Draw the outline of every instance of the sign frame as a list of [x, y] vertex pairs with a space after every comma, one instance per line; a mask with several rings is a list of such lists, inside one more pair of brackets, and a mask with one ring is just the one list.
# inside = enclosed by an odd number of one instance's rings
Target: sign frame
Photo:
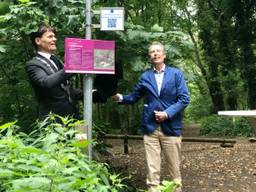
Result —
[[90, 40], [78, 38], [71, 38], [67, 37], [65, 40], [65, 55], [64, 68], [65, 72], [70, 73], [75, 73], [96, 74], [115, 74], [115, 41], [105, 40]]

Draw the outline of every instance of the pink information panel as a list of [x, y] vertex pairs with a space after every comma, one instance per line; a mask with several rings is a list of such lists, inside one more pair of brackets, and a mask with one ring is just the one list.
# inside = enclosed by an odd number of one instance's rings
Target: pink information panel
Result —
[[115, 74], [115, 41], [97, 40], [90, 40], [75, 38], [65, 38], [65, 61], [64, 68], [65, 72], [70, 73], [81, 73], [102, 74]]

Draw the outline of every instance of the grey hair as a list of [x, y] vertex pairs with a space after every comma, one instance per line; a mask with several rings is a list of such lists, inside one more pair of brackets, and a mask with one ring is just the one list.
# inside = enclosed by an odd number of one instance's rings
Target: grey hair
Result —
[[161, 42], [157, 41], [153, 41], [149, 46], [148, 51], [149, 54], [149, 51], [152, 46], [157, 45], [161, 46], [163, 49], [164, 53], [166, 53], [166, 51], [165, 47]]

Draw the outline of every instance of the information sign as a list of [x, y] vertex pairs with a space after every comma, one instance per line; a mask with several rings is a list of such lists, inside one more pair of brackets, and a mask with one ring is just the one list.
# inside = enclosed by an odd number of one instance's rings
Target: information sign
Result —
[[122, 7], [106, 7], [101, 9], [100, 18], [101, 18], [100, 20], [101, 28], [99, 28], [103, 31], [111, 31], [124, 30], [124, 8]]
[[115, 74], [115, 41], [97, 40], [90, 40], [75, 38], [65, 38], [65, 61], [64, 68], [65, 72], [70, 73], [80, 73], [101, 74]]

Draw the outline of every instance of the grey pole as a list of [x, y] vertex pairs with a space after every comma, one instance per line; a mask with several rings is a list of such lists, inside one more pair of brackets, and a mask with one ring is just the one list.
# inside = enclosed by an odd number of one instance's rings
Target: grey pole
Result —
[[86, 39], [89, 39], [90, 41], [92, 34], [91, 35], [91, 30], [92, 22], [91, 24], [92, 20], [92, 15], [91, 4], [91, 0], [86, 0]]
[[[85, 121], [87, 129], [87, 136], [88, 140], [91, 140], [92, 138], [92, 99], [93, 79], [93, 75], [89, 74], [85, 74], [83, 79], [83, 83], [84, 101], [84, 117], [83, 117]], [[92, 35], [91, 32], [91, 28], [92, 24], [91, 23], [92, 21], [91, 0], [86, 0], [86, 39], [90, 40]], [[90, 161], [92, 158], [92, 146], [91, 143], [88, 147], [88, 157]]]

